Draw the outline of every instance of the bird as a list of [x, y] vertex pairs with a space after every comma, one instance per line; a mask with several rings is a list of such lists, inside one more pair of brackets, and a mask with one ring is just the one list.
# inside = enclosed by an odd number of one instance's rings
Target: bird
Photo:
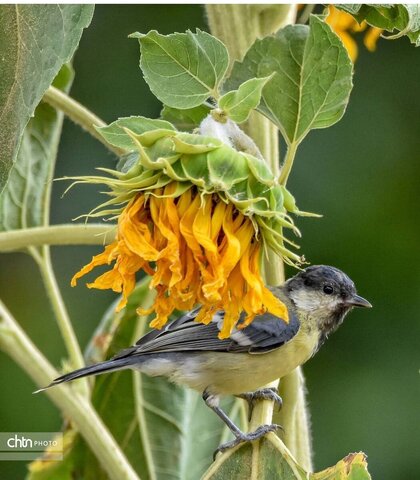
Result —
[[256, 316], [252, 323], [242, 329], [240, 324], [245, 321], [245, 313], [241, 315], [238, 325], [226, 339], [221, 340], [218, 336], [222, 326], [224, 315], [222, 310], [216, 312], [209, 324], [203, 324], [195, 321], [200, 309], [196, 308], [168, 324], [161, 330], [152, 330], [139, 339], [136, 344], [119, 352], [111, 359], [67, 373], [53, 380], [51, 384], [36, 392], [83, 377], [126, 369], [138, 369], [141, 373], [151, 376], [165, 376], [170, 381], [201, 392], [206, 405], [214, 411], [233, 433], [235, 439], [219, 446], [215, 452], [222, 452], [244, 442], [253, 441], [281, 427], [277, 425], [263, 425], [248, 433], [241, 431], [220, 407], [220, 397], [231, 395], [246, 399], [251, 408], [257, 400], [269, 399], [281, 406], [283, 400], [274, 389], [260, 387], [285, 376], [311, 358], [319, 349], [331, 333], [341, 325], [348, 312], [354, 307], [373, 307], [366, 299], [358, 295], [353, 281], [342, 271], [332, 266], [314, 265], [300, 271], [280, 286], [268, 288], [288, 307], [288, 322], [267, 312]]

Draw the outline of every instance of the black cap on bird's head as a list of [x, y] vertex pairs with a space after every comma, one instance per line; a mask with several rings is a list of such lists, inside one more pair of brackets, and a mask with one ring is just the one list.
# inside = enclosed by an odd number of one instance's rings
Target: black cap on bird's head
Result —
[[355, 286], [352, 280], [342, 271], [334, 267], [321, 265], [311, 266], [300, 272], [286, 282], [285, 288], [289, 297], [295, 305], [297, 310], [308, 313], [321, 323], [326, 335], [337, 328], [342, 322], [346, 314], [350, 311], [352, 307], [372, 307], [372, 305], [365, 299], [357, 294]]

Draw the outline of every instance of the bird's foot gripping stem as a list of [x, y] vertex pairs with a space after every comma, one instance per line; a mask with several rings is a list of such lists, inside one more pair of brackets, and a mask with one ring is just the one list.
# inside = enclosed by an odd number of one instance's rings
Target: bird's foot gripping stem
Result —
[[234, 435], [235, 439], [220, 445], [215, 451], [212, 458], [215, 459], [217, 453], [225, 451], [242, 443], [256, 440], [264, 436], [270, 432], [275, 432], [278, 428], [283, 429], [280, 425], [273, 424], [269, 425], [260, 425], [255, 431], [246, 433], [242, 432], [225, 413], [218, 405], [218, 397], [210, 394], [206, 390], [203, 394], [203, 398], [207, 406], [213, 410], [222, 420], [228, 427]]
[[233, 432], [236, 438], [233, 440], [220, 445], [215, 451], [213, 455], [213, 461], [219, 452], [223, 452], [240, 444], [243, 443], [259, 439], [267, 434], [267, 433], [274, 432], [278, 429], [282, 429], [281, 425], [271, 424], [269, 425], [262, 425], [258, 427], [255, 431], [246, 433], [241, 432], [238, 434]]
[[248, 392], [241, 394], [237, 395], [237, 397], [246, 400], [248, 404], [248, 420], [250, 420], [252, 416], [253, 409], [257, 401], [266, 400], [274, 401], [278, 407], [279, 411], [281, 409], [283, 402], [281, 397], [277, 394], [277, 389], [273, 388], [265, 388], [252, 392]]

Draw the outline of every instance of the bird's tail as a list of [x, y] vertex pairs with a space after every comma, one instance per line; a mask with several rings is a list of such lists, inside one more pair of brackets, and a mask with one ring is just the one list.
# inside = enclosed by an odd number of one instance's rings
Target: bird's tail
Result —
[[32, 393], [38, 393], [43, 391], [49, 388], [62, 383], [67, 382], [80, 378], [92, 375], [96, 375], [111, 371], [129, 368], [133, 363], [132, 359], [128, 358], [119, 358], [121, 359], [110, 360], [76, 370], [63, 375], [53, 380], [49, 385]]

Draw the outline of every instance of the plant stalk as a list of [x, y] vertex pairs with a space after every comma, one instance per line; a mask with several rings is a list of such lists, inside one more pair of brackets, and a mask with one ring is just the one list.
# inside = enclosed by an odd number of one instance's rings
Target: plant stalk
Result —
[[[37, 261], [46, 291], [49, 299], [62, 337], [68, 353], [72, 368], [77, 369], [84, 367], [85, 363], [79, 344], [60, 291], [53, 269], [50, 252], [48, 246], [44, 246], [41, 260]], [[88, 399], [90, 395], [88, 380], [84, 378], [74, 386], [80, 393]]]
[[314, 11], [316, 4], [307, 4], [303, 9], [303, 10], [299, 18], [298, 19], [297, 23], [302, 24], [306, 24], [312, 12]]
[[26, 228], [4, 232], [0, 232], [0, 252], [9, 252], [21, 250], [31, 246], [54, 245], [101, 245], [109, 243], [115, 239], [115, 225], [93, 224], [80, 224], [68, 224]]
[[[67, 385], [61, 385], [45, 391], [46, 393], [67, 418], [71, 420], [84, 438], [101, 463], [111, 480], [140, 480], [88, 399], [79, 394], [71, 387]], [[42, 387], [50, 383], [52, 379], [57, 377], [58, 373], [41, 353], [21, 328], [2, 302], [0, 302], [0, 348], [12, 358], [34, 381], [38, 386]]]
[[294, 161], [298, 145], [298, 143], [294, 142], [288, 146], [284, 162], [282, 166], [281, 171], [279, 178], [279, 183], [286, 186]]
[[94, 127], [105, 127], [107, 124], [84, 106], [60, 90], [52, 86], [50, 86], [43, 96], [43, 101], [62, 112], [75, 123], [85, 130], [96, 139], [118, 156], [121, 156], [125, 152], [121, 149], [108, 144]]
[[[257, 38], [261, 38], [270, 34], [287, 25], [295, 22], [296, 14], [296, 5], [213, 5], [206, 5], [206, 10], [211, 33], [220, 39], [227, 46], [231, 60], [230, 69], [234, 60], [241, 60], [249, 48]], [[301, 383], [284, 381], [285, 385], [283, 392], [286, 401], [294, 404], [287, 421], [291, 426], [285, 441], [303, 468], [309, 471], [312, 470], [310, 445], [310, 437], [304, 401], [296, 402], [295, 399], [304, 398], [304, 391]], [[278, 130], [272, 123], [257, 112], [253, 112], [246, 126], [246, 132], [255, 142], [261, 151], [263, 156], [269, 164], [277, 179], [280, 175], [280, 163]], [[264, 263], [265, 280], [269, 285], [281, 285], [284, 281], [284, 265], [280, 258], [270, 251]], [[269, 401], [262, 401], [255, 406], [249, 427], [251, 431], [263, 424], [268, 424], [272, 423], [274, 403]], [[300, 368], [290, 374], [292, 379], [297, 375], [301, 376]], [[291, 167], [293, 161], [293, 157], [286, 158]], [[268, 386], [277, 388], [279, 380]], [[221, 455], [216, 462], [222, 461]]]

